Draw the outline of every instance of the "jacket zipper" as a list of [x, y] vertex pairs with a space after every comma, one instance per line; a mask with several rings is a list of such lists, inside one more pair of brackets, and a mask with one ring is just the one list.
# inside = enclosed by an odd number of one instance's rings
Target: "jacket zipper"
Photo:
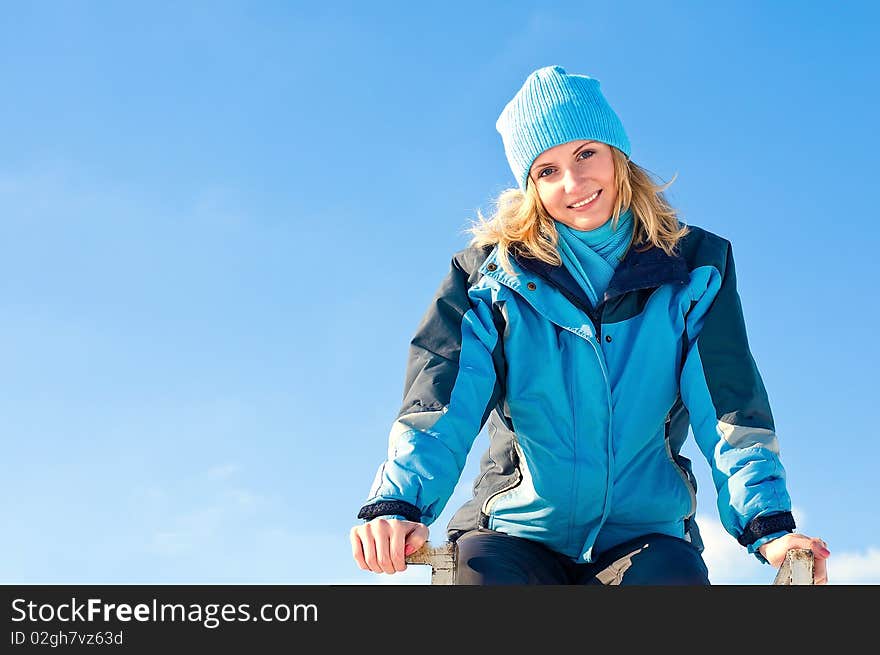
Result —
[[513, 484], [494, 493], [484, 501], [481, 511], [486, 518], [487, 522], [491, 517], [491, 508], [499, 498], [521, 484], [523, 477], [520, 467], [520, 463], [524, 459], [523, 454], [518, 443], [515, 440], [513, 443], [519, 460], [516, 466], [517, 478]]

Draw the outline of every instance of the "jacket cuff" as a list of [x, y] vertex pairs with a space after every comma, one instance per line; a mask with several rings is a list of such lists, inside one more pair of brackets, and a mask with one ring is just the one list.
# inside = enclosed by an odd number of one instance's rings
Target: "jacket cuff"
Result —
[[796, 526], [791, 512], [782, 512], [770, 515], [756, 517], [749, 522], [742, 535], [738, 538], [738, 542], [742, 545], [748, 547], [762, 537], [770, 535], [774, 533], [786, 531], [793, 532]]
[[381, 501], [363, 506], [359, 511], [357, 518], [366, 520], [368, 521], [380, 516], [395, 515], [399, 515], [412, 522], [421, 522], [421, 510], [416, 506], [404, 501]]
[[748, 552], [756, 557], [761, 563], [768, 564], [769, 563], [760, 552], [759, 548], [766, 543], [790, 533], [786, 530], [762, 536], [750, 545], [748, 547]]

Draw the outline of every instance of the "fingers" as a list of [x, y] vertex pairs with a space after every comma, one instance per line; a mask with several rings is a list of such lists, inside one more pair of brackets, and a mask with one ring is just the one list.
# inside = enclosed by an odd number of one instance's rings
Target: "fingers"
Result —
[[386, 570], [387, 574], [405, 570], [406, 566], [404, 554], [406, 531], [398, 526], [392, 527], [390, 539], [384, 542], [389, 549], [386, 560], [390, 560], [391, 570]]
[[831, 553], [826, 542], [820, 538], [807, 536], [802, 534], [792, 534], [787, 545], [787, 549], [796, 548], [800, 548], [810, 550], [813, 555], [813, 563], [814, 569], [813, 574], [814, 584], [818, 585], [827, 584], [828, 580], [827, 571], [827, 559]]
[[810, 547], [814, 556], [814, 584], [818, 585], [827, 584], [828, 580], [827, 571], [827, 559], [831, 554], [825, 541], [818, 538], [812, 538]]
[[365, 558], [363, 546], [359, 531], [359, 526], [354, 526], [350, 532], [350, 539], [352, 550], [352, 554], [354, 559], [360, 568], [364, 570], [370, 570]]
[[429, 535], [428, 527], [421, 523], [417, 523], [415, 528], [410, 533], [407, 537], [406, 542], [408, 546], [412, 546], [412, 550], [409, 552], [414, 552], [423, 546], [427, 542]]
[[824, 540], [798, 533], [791, 533], [768, 542], [760, 547], [759, 551], [771, 565], [777, 568], [784, 562], [787, 552], [793, 549], [803, 549], [812, 551], [814, 566], [814, 584], [827, 584], [827, 567], [825, 561], [830, 555], [830, 551]]
[[356, 562], [361, 569], [375, 572], [375, 543], [371, 535], [364, 530], [364, 526], [357, 526], [352, 528], [350, 535], [353, 556]]
[[818, 558], [826, 558], [831, 554], [825, 541], [817, 537], [812, 537], [798, 533], [787, 535], [786, 546], [787, 549], [798, 548], [807, 549], [813, 551], [814, 556]]
[[827, 544], [824, 540], [817, 538], [812, 538], [809, 548], [813, 551], [815, 557], [818, 558], [824, 559], [830, 556], [830, 551], [828, 548]]
[[828, 583], [827, 568], [826, 558], [814, 557], [814, 585], [823, 585]]
[[415, 525], [408, 521], [392, 520], [377, 518], [363, 525], [352, 527], [351, 536], [353, 556], [360, 568], [374, 572], [392, 574], [406, 569], [404, 549], [408, 526]]
[[379, 550], [376, 539], [376, 530], [373, 523], [377, 521], [383, 521], [383, 519], [374, 519], [374, 521], [369, 522], [359, 528], [360, 537], [363, 545], [366, 564], [369, 570], [375, 573], [381, 573], [385, 572], [379, 561]]
[[427, 527], [420, 523], [417, 523], [414, 529], [411, 530], [406, 536], [405, 542], [404, 555], [407, 556], [417, 551], [424, 545], [428, 538], [428, 531]]

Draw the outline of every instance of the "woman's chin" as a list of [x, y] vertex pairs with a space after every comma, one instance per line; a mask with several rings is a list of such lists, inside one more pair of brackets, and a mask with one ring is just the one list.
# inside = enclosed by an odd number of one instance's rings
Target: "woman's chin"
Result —
[[561, 219], [556, 219], [573, 229], [581, 231], [590, 231], [602, 226], [610, 219], [610, 214], [603, 219], [600, 214], [595, 216], [573, 216], [569, 215]]

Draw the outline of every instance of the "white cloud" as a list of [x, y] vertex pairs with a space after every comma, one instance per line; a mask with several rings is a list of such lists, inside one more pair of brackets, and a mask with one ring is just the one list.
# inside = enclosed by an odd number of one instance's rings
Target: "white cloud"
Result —
[[[267, 505], [268, 500], [244, 488], [228, 488], [215, 491], [207, 498], [203, 497], [204, 490], [199, 489], [202, 502], [186, 508], [179, 507], [179, 501], [172, 505], [169, 494], [163, 493], [158, 498], [165, 501], [160, 511], [161, 525], [153, 532], [146, 545], [147, 550], [153, 554], [176, 557], [205, 551], [224, 541], [224, 537], [238, 525]], [[210, 469], [206, 475], [212, 481], [226, 481], [238, 468], [233, 465]], [[158, 491], [151, 490], [154, 496]]]
[[705, 548], [703, 556], [709, 570], [709, 577], [712, 584], [719, 585], [730, 585], [771, 584], [776, 574], [775, 569], [759, 561], [755, 556], [750, 554], [726, 531], [718, 520], [705, 516], [698, 516], [696, 520]]
[[829, 584], [880, 584], [880, 547], [871, 546], [863, 553], [837, 553], [833, 551], [827, 562]]
[[211, 480], [222, 481], [230, 478], [240, 471], [240, 467], [235, 464], [225, 464], [213, 467], [206, 472], [206, 477]]

